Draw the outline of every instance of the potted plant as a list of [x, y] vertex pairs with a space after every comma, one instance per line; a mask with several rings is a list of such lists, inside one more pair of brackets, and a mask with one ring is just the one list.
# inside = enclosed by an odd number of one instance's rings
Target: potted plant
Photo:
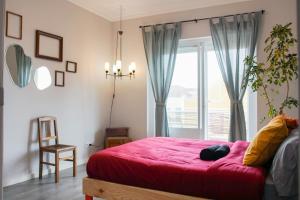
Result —
[[[292, 31], [290, 27], [292, 23], [289, 23], [285, 25], [275, 25], [269, 35], [265, 41], [265, 46], [264, 51], [267, 55], [267, 59], [265, 63], [258, 63], [255, 57], [246, 57], [244, 61], [247, 68], [243, 86], [245, 87], [249, 84], [254, 92], [255, 91], [262, 90], [262, 96], [266, 99], [268, 108], [268, 117], [272, 118], [279, 114], [283, 114], [285, 109], [291, 109], [298, 106], [298, 100], [290, 95], [290, 82], [298, 78], [297, 54], [292, 52], [291, 48], [295, 47], [297, 40], [293, 36]], [[285, 87], [286, 91], [285, 95], [282, 98], [280, 105], [275, 105], [271, 94], [279, 94], [278, 88]]]

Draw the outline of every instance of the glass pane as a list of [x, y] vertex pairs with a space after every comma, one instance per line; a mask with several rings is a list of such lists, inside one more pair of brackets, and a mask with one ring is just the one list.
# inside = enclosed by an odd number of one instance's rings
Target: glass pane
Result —
[[197, 78], [198, 76], [197, 63], [198, 57], [196, 49], [195, 51], [189, 51], [178, 53], [171, 86], [167, 104], [169, 127], [174, 128], [198, 128], [198, 82]]
[[222, 77], [218, 64], [215, 53], [214, 51], [207, 51], [207, 69], [208, 73], [207, 82], [208, 104], [207, 111], [208, 109], [207, 126], [207, 139], [212, 140], [221, 140], [228, 141], [229, 131], [230, 107], [230, 103], [226, 88], [224, 83]]

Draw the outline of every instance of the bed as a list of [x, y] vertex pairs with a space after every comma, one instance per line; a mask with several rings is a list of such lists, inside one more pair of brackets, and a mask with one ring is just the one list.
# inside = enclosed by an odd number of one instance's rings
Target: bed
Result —
[[[93, 197], [101, 197], [107, 199], [140, 199], [143, 194], [142, 199], [240, 199], [248, 200], [262, 199], [266, 173], [264, 168], [256, 167], [249, 167], [242, 164], [243, 157], [249, 143], [244, 141], [238, 141], [233, 143], [227, 142], [183, 139], [156, 137], [157, 138], [148, 138], [100, 151], [91, 156], [87, 165], [87, 171], [88, 177], [83, 180], [83, 191], [87, 199], [89, 200]], [[203, 161], [199, 159], [199, 153], [202, 149], [215, 144], [227, 144], [230, 148], [230, 153], [226, 156], [216, 161]]]

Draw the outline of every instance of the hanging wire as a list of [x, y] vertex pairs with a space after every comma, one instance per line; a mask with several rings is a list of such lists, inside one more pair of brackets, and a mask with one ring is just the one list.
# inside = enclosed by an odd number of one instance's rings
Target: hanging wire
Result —
[[123, 60], [122, 59], [122, 33], [123, 35], [122, 26], [122, 6], [120, 6], [120, 14], [119, 29], [117, 32], [116, 43], [115, 57], [115, 61], [117, 61], [119, 57], [119, 60]]
[[[117, 31], [116, 46], [116, 54], [115, 61], [119, 60], [118, 59], [118, 51], [119, 49], [120, 60], [122, 60], [122, 32], [123, 34], [122, 27], [122, 6], [120, 6], [120, 23], [119, 28], [120, 28], [118, 32]], [[113, 80], [113, 94], [111, 104], [110, 111], [109, 128], [111, 128], [112, 117], [114, 101], [115, 97], [116, 85], [116, 77], [114, 77]]]
[[120, 5], [120, 31], [119, 29], [120, 37], [120, 60], [122, 60], [122, 33], [123, 35], [122, 26], [122, 15], [123, 13], [122, 12], [123, 8], [122, 10], [122, 5]]
[[119, 27], [120, 25], [120, 30], [122, 30], [122, 13], [123, 15], [122, 10], [122, 5], [120, 5], [120, 23]]
[[115, 96], [116, 82], [115, 84], [116, 80], [114, 77], [113, 82], [113, 93], [111, 105], [110, 111], [110, 115], [109, 128], [111, 128], [112, 117], [113, 107]]
[[115, 63], [118, 59], [118, 53], [119, 39], [119, 32], [117, 32], [116, 42], [116, 46], [115, 57]]

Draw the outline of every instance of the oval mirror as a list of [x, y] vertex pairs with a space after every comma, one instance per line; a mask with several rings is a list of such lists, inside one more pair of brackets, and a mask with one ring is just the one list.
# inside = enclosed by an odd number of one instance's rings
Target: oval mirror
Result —
[[7, 49], [6, 56], [6, 62], [11, 76], [13, 80], [16, 85], [22, 88], [28, 85], [30, 81], [31, 69], [32, 68], [31, 63], [31, 58], [25, 55], [23, 48], [19, 45], [12, 45]]
[[50, 72], [47, 67], [43, 66], [40, 67], [35, 70], [34, 79], [34, 81], [36, 86], [39, 90], [43, 90], [47, 88], [51, 85], [52, 81]]

